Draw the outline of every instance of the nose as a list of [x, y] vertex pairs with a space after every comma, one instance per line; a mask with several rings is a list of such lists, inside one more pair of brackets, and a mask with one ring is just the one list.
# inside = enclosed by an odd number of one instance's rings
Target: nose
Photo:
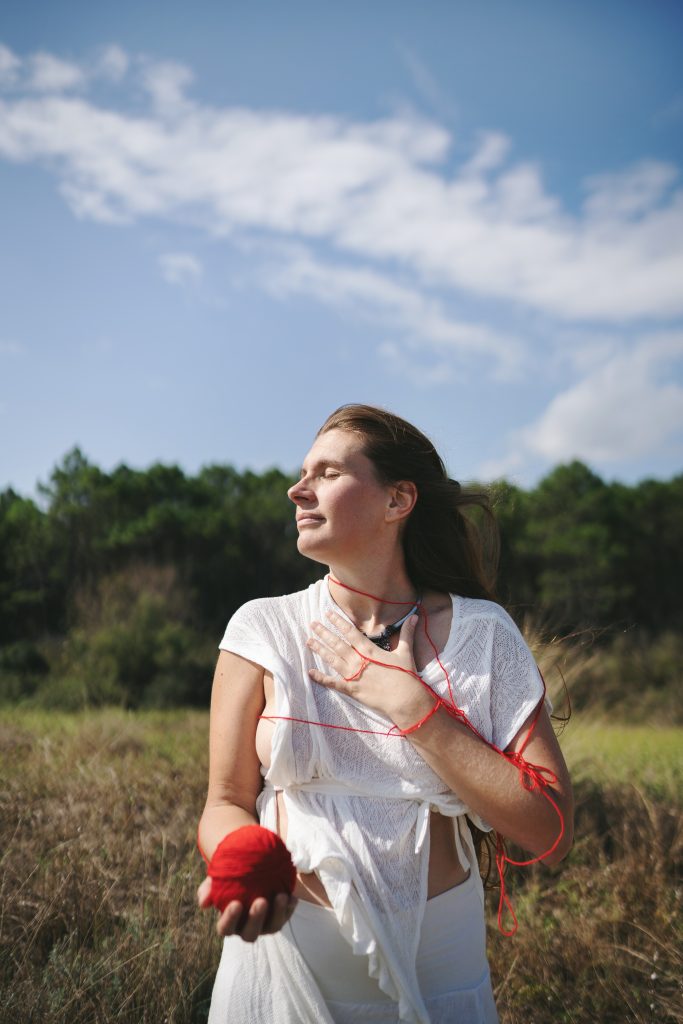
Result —
[[306, 478], [304, 476], [289, 488], [287, 492], [288, 498], [294, 503], [298, 505], [308, 500], [311, 501], [311, 493], [310, 489], [306, 483]]

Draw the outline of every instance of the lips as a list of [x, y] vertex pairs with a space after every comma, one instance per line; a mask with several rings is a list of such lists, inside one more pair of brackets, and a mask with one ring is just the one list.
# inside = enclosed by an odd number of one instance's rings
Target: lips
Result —
[[296, 520], [297, 526], [300, 528], [306, 526], [312, 526], [324, 522], [324, 517], [321, 515], [313, 513], [304, 513], [297, 515]]

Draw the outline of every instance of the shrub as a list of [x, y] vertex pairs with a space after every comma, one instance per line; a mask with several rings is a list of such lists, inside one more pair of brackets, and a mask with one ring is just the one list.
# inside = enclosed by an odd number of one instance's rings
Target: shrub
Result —
[[64, 642], [54, 653], [52, 674], [39, 689], [36, 699], [42, 705], [69, 708], [113, 704], [135, 707], [145, 704], [162, 707], [182, 703], [207, 705], [213, 665], [213, 653], [190, 623], [188, 595], [178, 586], [172, 569], [138, 566], [104, 579], [94, 592], [81, 592], [75, 606], [75, 621]]

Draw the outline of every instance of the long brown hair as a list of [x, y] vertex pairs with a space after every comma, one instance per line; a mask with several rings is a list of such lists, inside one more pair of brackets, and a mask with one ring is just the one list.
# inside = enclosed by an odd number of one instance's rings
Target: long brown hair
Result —
[[[444, 463], [430, 440], [412, 424], [387, 410], [363, 404], [346, 404], [330, 415], [318, 432], [318, 436], [333, 429], [351, 431], [363, 438], [363, 452], [373, 462], [379, 481], [389, 484], [403, 480], [415, 483], [418, 494], [416, 504], [407, 521], [402, 538], [407, 574], [419, 590], [432, 589], [441, 592], [495, 600], [495, 580], [499, 551], [498, 532], [487, 494], [481, 491], [463, 488], [458, 482], [448, 477]], [[473, 509], [476, 519], [465, 512]]]

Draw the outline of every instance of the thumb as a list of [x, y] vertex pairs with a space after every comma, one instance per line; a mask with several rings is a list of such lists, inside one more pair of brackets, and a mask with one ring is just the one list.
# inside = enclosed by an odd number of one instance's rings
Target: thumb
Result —
[[414, 640], [419, 618], [417, 614], [412, 614], [401, 627], [399, 635], [399, 643], [405, 643], [411, 652], [412, 652], [414, 644]]
[[201, 909], [205, 909], [211, 905], [211, 893], [212, 881], [211, 877], [207, 876], [197, 889], [197, 898], [198, 904]]

